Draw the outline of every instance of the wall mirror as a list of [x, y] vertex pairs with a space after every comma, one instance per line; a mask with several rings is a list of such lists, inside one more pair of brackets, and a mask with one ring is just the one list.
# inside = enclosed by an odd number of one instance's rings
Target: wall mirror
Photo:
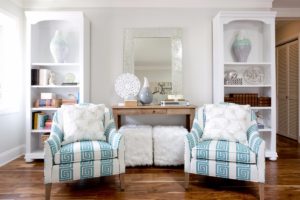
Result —
[[140, 80], [142, 85], [144, 81], [144, 77], [148, 78], [153, 95], [153, 104], [159, 104], [161, 100], [165, 100], [168, 94], [172, 94], [177, 95], [182, 94], [182, 29], [178, 28], [135, 28], [133, 29], [126, 29], [124, 33], [124, 72], [135, 74]]

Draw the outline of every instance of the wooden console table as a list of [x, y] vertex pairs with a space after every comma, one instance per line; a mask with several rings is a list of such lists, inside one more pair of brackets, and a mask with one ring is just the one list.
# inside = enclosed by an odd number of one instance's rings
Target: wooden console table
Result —
[[116, 106], [112, 106], [113, 113], [117, 128], [119, 129], [121, 126], [121, 115], [125, 115], [123, 116], [130, 115], [185, 115], [186, 117], [186, 128], [190, 131], [194, 119], [196, 106], [191, 105], [189, 106], [168, 106], [153, 105], [149, 106], [138, 106], [134, 107]]

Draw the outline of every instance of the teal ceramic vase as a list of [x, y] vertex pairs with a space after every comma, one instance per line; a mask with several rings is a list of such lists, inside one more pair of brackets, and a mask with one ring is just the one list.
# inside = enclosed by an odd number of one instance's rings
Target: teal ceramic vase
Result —
[[244, 31], [240, 31], [236, 36], [236, 37], [232, 45], [232, 51], [234, 59], [237, 62], [247, 62], [247, 60], [251, 50], [251, 42], [245, 35]]

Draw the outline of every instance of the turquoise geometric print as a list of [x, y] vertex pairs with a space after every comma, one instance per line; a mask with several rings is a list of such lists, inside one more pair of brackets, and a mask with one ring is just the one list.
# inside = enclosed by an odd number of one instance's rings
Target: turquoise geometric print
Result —
[[80, 179], [90, 178], [94, 177], [94, 161], [88, 161], [86, 162], [81, 162], [80, 165]]
[[73, 180], [73, 163], [69, 163], [71, 164], [65, 164], [59, 165], [59, 180], [60, 182], [65, 181]]
[[80, 144], [81, 157], [81, 161], [85, 161], [94, 160], [94, 154], [93, 145], [91, 141], [81, 141]]

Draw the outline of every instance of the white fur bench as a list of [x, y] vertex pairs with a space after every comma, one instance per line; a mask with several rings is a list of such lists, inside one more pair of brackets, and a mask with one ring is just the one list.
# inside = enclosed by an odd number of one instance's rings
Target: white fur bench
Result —
[[185, 136], [188, 132], [187, 131], [184, 127], [176, 126], [155, 126], [153, 129], [153, 135], [154, 157], [154, 165], [159, 166], [181, 165], [184, 164], [184, 140]]
[[150, 126], [136, 125], [125, 125], [120, 128], [119, 132], [124, 135], [125, 145], [125, 165], [128, 166], [135, 166], [152, 165], [153, 163], [153, 152], [152, 131], [152, 127]]

